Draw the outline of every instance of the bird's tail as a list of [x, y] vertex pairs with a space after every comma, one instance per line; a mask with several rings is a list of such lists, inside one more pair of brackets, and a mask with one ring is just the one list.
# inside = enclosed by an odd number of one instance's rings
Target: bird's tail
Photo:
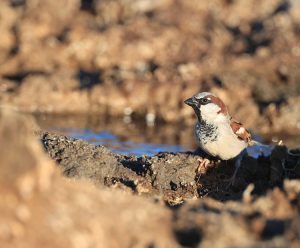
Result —
[[[260, 142], [253, 140], [252, 140], [248, 142], [249, 146], [269, 146], [267, 145], [266, 145]], [[283, 141], [281, 140], [280, 140], [277, 145], [282, 146], [283, 145]]]
[[258, 145], [258, 146], [265, 145], [260, 142], [253, 140], [251, 140], [248, 142], [249, 146], [253, 146]]

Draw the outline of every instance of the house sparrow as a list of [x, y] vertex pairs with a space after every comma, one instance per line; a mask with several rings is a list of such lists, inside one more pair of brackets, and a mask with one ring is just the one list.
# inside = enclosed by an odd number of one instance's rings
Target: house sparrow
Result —
[[[229, 115], [227, 107], [220, 98], [209, 92], [201, 92], [184, 101], [184, 103], [192, 107], [197, 117], [197, 122], [194, 130], [197, 142], [200, 148], [210, 155], [220, 158], [222, 160], [228, 160], [236, 157], [247, 147], [253, 144], [250, 133], [245, 129], [241, 123], [235, 120]], [[202, 166], [206, 167], [210, 162], [209, 160], [205, 159], [201, 161], [198, 169]]]

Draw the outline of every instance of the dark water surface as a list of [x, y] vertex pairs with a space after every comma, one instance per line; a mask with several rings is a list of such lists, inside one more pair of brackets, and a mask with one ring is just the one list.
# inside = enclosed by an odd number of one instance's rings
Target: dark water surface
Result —
[[177, 144], [169, 144], [147, 143], [141, 143], [130, 141], [130, 137], [125, 140], [118, 136], [106, 130], [100, 131], [94, 131], [89, 129], [71, 128], [54, 128], [53, 130], [64, 134], [70, 137], [76, 138], [85, 140], [92, 144], [98, 145], [102, 145], [117, 153], [122, 154], [134, 155], [138, 156], [147, 155], [151, 156], [163, 151], [172, 152], [181, 152], [186, 151], [189, 149], [183, 145]]
[[105, 119], [87, 116], [74, 116], [70, 117], [56, 116], [40, 115], [36, 117], [38, 123], [43, 130], [59, 133], [71, 137], [85, 140], [92, 144], [103, 145], [114, 152], [124, 154], [140, 156], [145, 155], [154, 155], [160, 152], [178, 152], [193, 151], [196, 147], [192, 132], [192, 128], [184, 127], [180, 127], [175, 125], [157, 124], [153, 126], [147, 126], [145, 122], [141, 121], [138, 122], [126, 123], [121, 119]]
[[[123, 119], [104, 118], [92, 116], [66, 116], [40, 115], [35, 117], [42, 130], [56, 132], [71, 137], [85, 140], [92, 144], [103, 145], [117, 153], [127, 154], [139, 156], [146, 155], [153, 155], [159, 152], [176, 152], [193, 151], [196, 147], [193, 135], [193, 126], [185, 126], [178, 124], [157, 124], [148, 127], [144, 121], [125, 123]], [[270, 134], [264, 139], [257, 135], [253, 137], [259, 141], [268, 144], [274, 144], [282, 139], [285, 144], [291, 147], [299, 146], [300, 136], [291, 136]]]

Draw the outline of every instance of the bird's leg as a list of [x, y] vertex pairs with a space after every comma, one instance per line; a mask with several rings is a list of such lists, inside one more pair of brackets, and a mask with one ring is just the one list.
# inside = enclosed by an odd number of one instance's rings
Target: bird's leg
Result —
[[225, 179], [224, 182], [228, 183], [226, 187], [226, 190], [230, 189], [231, 185], [232, 187], [236, 179], [237, 171], [238, 173], [238, 168], [235, 168], [235, 170], [233, 174], [229, 179]]
[[[228, 185], [226, 187], [227, 190], [230, 189], [231, 186], [233, 186], [237, 176], [237, 173], [240, 168], [242, 159], [244, 155], [243, 152], [234, 162], [234, 167], [235, 167], [233, 175], [228, 179], [225, 179], [224, 182], [228, 182]], [[226, 161], [226, 166], [228, 162], [229, 161]]]
[[205, 173], [207, 169], [208, 168], [212, 165], [214, 165], [214, 161], [212, 161], [207, 158], [200, 158], [199, 160], [198, 158], [199, 164], [196, 170], [197, 174], [202, 174], [203, 170]]

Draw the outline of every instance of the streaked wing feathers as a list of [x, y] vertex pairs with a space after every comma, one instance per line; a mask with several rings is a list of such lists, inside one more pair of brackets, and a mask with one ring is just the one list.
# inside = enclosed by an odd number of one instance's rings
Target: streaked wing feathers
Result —
[[237, 136], [239, 139], [243, 140], [248, 143], [252, 142], [251, 141], [251, 135], [249, 131], [247, 129], [243, 127], [242, 123], [241, 123], [237, 121], [232, 118], [231, 117], [230, 124], [230, 125], [233, 131]]

